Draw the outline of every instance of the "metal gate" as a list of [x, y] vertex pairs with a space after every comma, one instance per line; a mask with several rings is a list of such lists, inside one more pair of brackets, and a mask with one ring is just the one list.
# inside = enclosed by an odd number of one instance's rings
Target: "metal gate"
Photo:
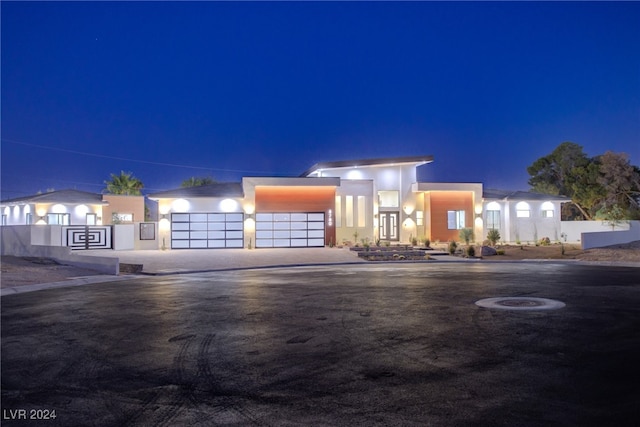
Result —
[[110, 226], [67, 226], [69, 227], [64, 227], [65, 231], [63, 234], [66, 241], [65, 247], [67, 246], [74, 250], [109, 249], [112, 249], [112, 234], [113, 228]]

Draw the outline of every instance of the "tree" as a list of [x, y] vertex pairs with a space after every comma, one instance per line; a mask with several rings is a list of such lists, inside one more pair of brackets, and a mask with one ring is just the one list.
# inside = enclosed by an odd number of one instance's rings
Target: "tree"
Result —
[[138, 196], [141, 195], [141, 190], [144, 186], [143, 183], [130, 172], [121, 171], [120, 175], [110, 174], [110, 181], [105, 181], [106, 187], [106, 192], [111, 194], [122, 195], [134, 195]]
[[[563, 142], [552, 153], [535, 161], [527, 170], [531, 176], [529, 183], [534, 191], [546, 194], [563, 195], [571, 198], [573, 204], [581, 213], [584, 218], [591, 219], [601, 216], [603, 212], [611, 213], [614, 206], [621, 211], [626, 218], [633, 218], [640, 215], [640, 170], [629, 163], [628, 156], [624, 153], [615, 153], [608, 151], [604, 154], [593, 158], [588, 158], [583, 152], [581, 146], [570, 142]], [[620, 213], [616, 210], [616, 216]]]
[[211, 177], [189, 177], [191, 178], [185, 180], [181, 183], [181, 187], [196, 187], [206, 185], [213, 184], [217, 181]]
[[630, 164], [626, 153], [615, 153], [608, 151], [600, 157], [600, 175], [597, 182], [605, 189], [604, 205], [612, 207], [616, 206], [623, 210], [638, 209], [638, 204], [637, 196], [640, 192], [640, 175], [635, 167]]

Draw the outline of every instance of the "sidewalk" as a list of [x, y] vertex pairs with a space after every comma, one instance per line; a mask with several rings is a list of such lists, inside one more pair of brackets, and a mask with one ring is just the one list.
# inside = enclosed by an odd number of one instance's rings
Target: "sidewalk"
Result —
[[358, 258], [357, 254], [347, 248], [276, 248], [251, 250], [243, 249], [210, 249], [134, 251], [86, 251], [80, 255], [89, 256], [114, 257], [119, 258], [120, 264], [143, 264], [142, 274], [160, 275], [193, 272], [201, 272], [250, 268], [330, 264], [361, 263], [366, 262]]

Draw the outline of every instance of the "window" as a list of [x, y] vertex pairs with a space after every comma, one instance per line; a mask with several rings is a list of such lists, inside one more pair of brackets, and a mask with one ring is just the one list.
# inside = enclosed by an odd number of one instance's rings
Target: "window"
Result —
[[87, 214], [86, 215], [86, 225], [96, 225], [97, 223], [97, 215], [94, 213], [89, 213]]
[[379, 202], [379, 206], [383, 208], [395, 208], [399, 207], [399, 191], [379, 191], [378, 194]]
[[33, 214], [31, 213], [26, 213], [26, 225], [29, 225], [33, 223]]
[[69, 225], [69, 221], [70, 215], [67, 213], [51, 213], [47, 214], [47, 224], [52, 225]]
[[465, 210], [459, 210], [457, 211], [448, 211], [447, 214], [448, 229], [460, 229], [465, 228]]
[[353, 199], [353, 196], [346, 196], [345, 199], [345, 205], [346, 227], [353, 227], [354, 223]]
[[6, 214], [2, 214], [2, 220], [1, 224], [2, 226], [6, 226], [7, 224], [7, 218], [8, 218]]
[[542, 205], [542, 217], [545, 218], [553, 218], [554, 216], [554, 208], [553, 203], [549, 202], [544, 202]]
[[125, 223], [129, 223], [133, 222], [133, 214], [131, 213], [114, 213], [116, 212], [112, 213], [112, 223], [115, 224]]
[[366, 225], [366, 215], [365, 200], [365, 196], [357, 196], [357, 207], [358, 211], [357, 218], [357, 226], [360, 227], [365, 227]]
[[519, 202], [516, 206], [516, 217], [519, 218], [529, 218], [531, 215], [529, 204], [525, 202]]
[[341, 196], [336, 196], [335, 199], [335, 210], [336, 214], [335, 215], [335, 219], [336, 227], [338, 228], [342, 227], [342, 202], [341, 204], [342, 199]]
[[423, 222], [424, 216], [424, 212], [422, 211], [416, 211], [416, 225], [421, 226], [423, 225], [424, 221]]
[[153, 223], [140, 223], [140, 240], [155, 240], [155, 224]]
[[500, 227], [500, 211], [498, 210], [488, 210], [487, 212], [486, 219], [487, 229], [499, 229]]

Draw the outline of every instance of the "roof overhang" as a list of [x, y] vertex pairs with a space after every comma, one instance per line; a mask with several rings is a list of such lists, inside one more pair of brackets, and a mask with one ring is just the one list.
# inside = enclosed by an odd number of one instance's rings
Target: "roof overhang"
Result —
[[328, 162], [321, 162], [314, 165], [302, 174], [301, 177], [307, 177], [312, 174], [321, 172], [322, 170], [329, 169], [334, 169], [372, 167], [408, 165], [415, 165], [416, 167], [433, 161], [433, 155], [424, 155], [422, 156], [412, 156], [389, 158], [377, 158], [353, 160], [347, 160]]

